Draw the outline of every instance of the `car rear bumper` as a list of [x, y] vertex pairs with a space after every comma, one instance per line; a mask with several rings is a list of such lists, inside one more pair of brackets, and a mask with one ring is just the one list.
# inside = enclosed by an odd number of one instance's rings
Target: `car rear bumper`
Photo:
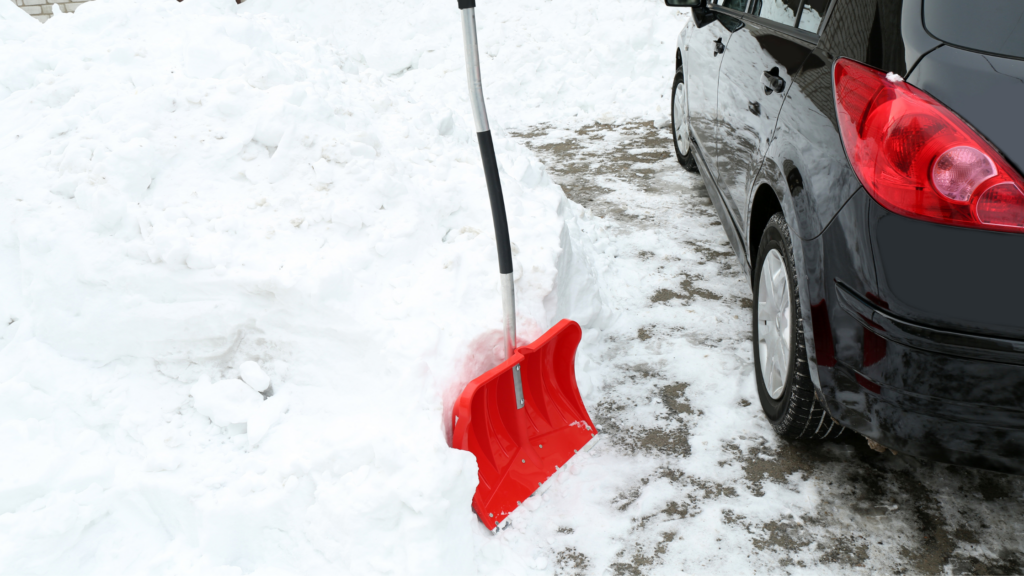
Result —
[[863, 384], [857, 372], [844, 365], [840, 365], [832, 371], [834, 378], [831, 392], [844, 407], [840, 423], [895, 451], [937, 461], [1019, 475], [1024, 475], [1024, 414], [1020, 411], [945, 400], [905, 392], [888, 387], [869, 391]]
[[[841, 423], [894, 450], [934, 460], [1024, 475], [1024, 411], [1019, 408], [1024, 387], [1024, 355], [1011, 349], [1024, 347], [1024, 343], [934, 329], [907, 322], [856, 296], [841, 284], [836, 284], [837, 301], [843, 313], [855, 318], [862, 326], [862, 343], [867, 340], [866, 355], [871, 365], [854, 366], [840, 360], [832, 371], [832, 396], [844, 405], [846, 416]], [[993, 361], [993, 357], [1013, 362]]]
[[[1001, 254], [1012, 253], [1024, 236], [990, 233], [920, 222], [894, 215], [877, 204], [861, 190], [806, 253], [821, 256], [820, 277], [808, 280], [813, 320], [813, 340], [821, 392], [832, 416], [844, 425], [893, 450], [939, 461], [1024, 475], [1024, 336], [1024, 322], [1018, 324], [1021, 305], [1003, 283], [1019, 273], [989, 264]], [[960, 249], [913, 258], [906, 250], [919, 250], [922, 235], [937, 249], [954, 244]], [[909, 277], [925, 292], [918, 297], [901, 286], [894, 292], [892, 284], [907, 283]], [[973, 275], [944, 284], [940, 280], [967, 268]], [[992, 309], [1005, 309], [1003, 316], [989, 314]], [[887, 231], [879, 235], [880, 221]], [[943, 294], [951, 286], [957, 293]], [[977, 259], [990, 261], [979, 267]], [[991, 298], [979, 305], [977, 298]]]

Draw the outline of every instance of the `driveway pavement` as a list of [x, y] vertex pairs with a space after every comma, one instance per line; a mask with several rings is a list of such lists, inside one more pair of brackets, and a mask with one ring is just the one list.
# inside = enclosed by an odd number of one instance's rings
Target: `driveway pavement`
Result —
[[[558, 574], [676, 574], [680, 572], [879, 573], [914, 574], [929, 573], [1018, 574], [1024, 572], [1024, 479], [934, 463], [871, 450], [862, 436], [850, 434], [840, 441], [819, 444], [781, 441], [762, 418], [754, 383], [750, 337], [751, 292], [699, 176], [683, 172], [674, 159], [670, 129], [639, 121], [616, 125], [591, 125], [572, 130], [545, 125], [514, 135], [536, 152], [569, 197], [592, 212], [591, 226], [612, 240], [599, 242], [599, 263], [619, 318], [595, 341], [583, 343], [601, 375], [590, 408], [605, 437], [585, 466], [616, 489], [572, 505], [573, 521], [550, 526], [542, 542]], [[586, 531], [587, 516], [602, 519], [603, 529]]]

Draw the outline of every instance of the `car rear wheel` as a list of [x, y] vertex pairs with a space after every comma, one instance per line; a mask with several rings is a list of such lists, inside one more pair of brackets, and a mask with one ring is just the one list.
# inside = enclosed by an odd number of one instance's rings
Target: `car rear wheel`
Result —
[[755, 292], [753, 318], [754, 362], [758, 393], [764, 413], [777, 433], [786, 438], [829, 439], [838, 437], [845, 429], [833, 420], [817, 397], [809, 375], [799, 303], [799, 283], [796, 274], [790, 232], [782, 212], [772, 215], [762, 235], [753, 275]]
[[694, 173], [698, 172], [697, 166], [692, 153], [689, 133], [686, 88], [682, 72], [680, 67], [675, 76], [672, 92], [672, 122], [674, 146], [678, 162], [686, 170]]

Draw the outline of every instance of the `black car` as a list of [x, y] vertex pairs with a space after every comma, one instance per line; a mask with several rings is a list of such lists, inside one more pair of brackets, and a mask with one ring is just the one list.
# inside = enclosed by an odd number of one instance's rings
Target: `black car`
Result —
[[883, 448], [940, 461], [1019, 474], [1024, 470], [1024, 207], [1024, 0], [666, 0], [667, 5], [692, 7], [693, 17], [678, 37], [672, 111], [677, 157], [684, 168], [701, 173], [734, 249], [752, 279], [754, 360], [758, 391], [764, 411], [777, 433], [790, 438], [830, 439], [851, 428]]

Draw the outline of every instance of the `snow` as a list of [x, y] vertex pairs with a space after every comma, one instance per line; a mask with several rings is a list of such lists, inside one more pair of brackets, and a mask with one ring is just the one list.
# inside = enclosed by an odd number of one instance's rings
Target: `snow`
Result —
[[759, 14], [763, 18], [789, 25], [794, 25], [796, 18], [795, 8], [798, 6], [790, 6], [786, 0], [765, 0], [761, 6]]
[[[485, 531], [469, 509], [477, 470], [472, 455], [448, 448], [444, 431], [452, 400], [467, 381], [500, 358], [500, 304], [490, 214], [467, 100], [459, 18], [454, 2], [341, 3], [324, 0], [194, 0], [171, 2], [96, 0], [41, 25], [9, 2], [0, 4], [0, 323], [0, 573], [124, 573], [128, 572], [430, 574], [494, 573], [494, 557], [510, 571], [552, 570], [544, 556], [520, 554]], [[595, 241], [584, 239], [585, 212], [567, 200], [531, 152], [507, 137], [505, 127], [556, 121], [566, 126], [636, 117], [665, 122], [673, 40], [687, 14], [656, 3], [607, 0], [578, 5], [528, 0], [479, 7], [485, 85], [513, 240], [519, 334], [527, 342], [564, 316], [578, 320], [592, 336], [615, 318], [594, 265]], [[558, 498], [601, 490], [582, 458], [556, 481], [579, 483]], [[580, 359], [580, 392], [593, 401], [598, 380], [584, 350]]]
[[262, 396], [241, 380], [235, 379], [229, 379], [211, 383], [209, 378], [203, 374], [198, 383], [191, 388], [190, 394], [193, 399], [193, 405], [198, 413], [209, 418], [213, 423], [223, 427], [228, 427], [233, 424], [246, 424], [250, 418], [250, 415], [260, 407], [264, 400]]
[[262, 393], [267, 390], [270, 384], [270, 378], [259, 366], [255, 361], [247, 361], [242, 363], [239, 367], [240, 378], [255, 391]]
[[0, 8], [0, 45], [19, 43], [23, 41], [30, 36], [41, 24], [30, 16], [23, 10], [19, 8], [13, 3], [4, 3]]
[[823, 17], [823, 14], [818, 12], [815, 8], [806, 2], [801, 13], [799, 27], [804, 30], [817, 33]]

